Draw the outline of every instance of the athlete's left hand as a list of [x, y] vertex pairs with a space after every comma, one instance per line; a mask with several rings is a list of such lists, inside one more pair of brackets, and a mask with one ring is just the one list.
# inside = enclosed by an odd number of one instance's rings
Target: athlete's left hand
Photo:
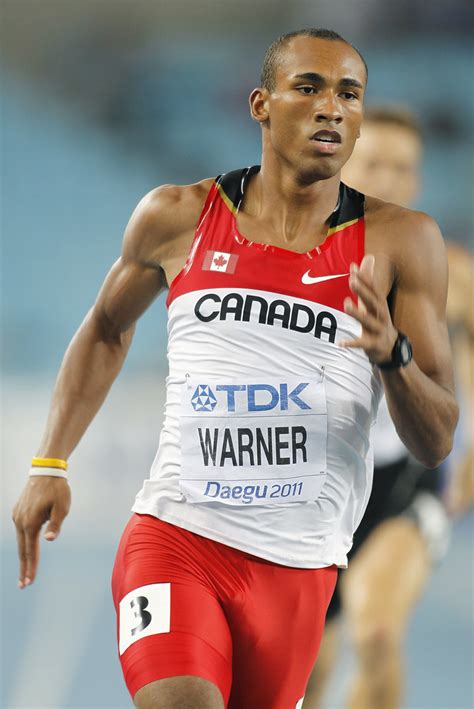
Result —
[[347, 340], [339, 344], [346, 348], [362, 348], [366, 353], [370, 361], [376, 364], [389, 361], [398, 333], [393, 325], [386, 299], [377, 289], [374, 282], [374, 275], [375, 257], [368, 253], [363, 259], [359, 268], [355, 263], [351, 263], [349, 283], [351, 289], [358, 297], [358, 306], [349, 297], [344, 300], [344, 311], [359, 321], [362, 326], [362, 332], [360, 337], [352, 340]]

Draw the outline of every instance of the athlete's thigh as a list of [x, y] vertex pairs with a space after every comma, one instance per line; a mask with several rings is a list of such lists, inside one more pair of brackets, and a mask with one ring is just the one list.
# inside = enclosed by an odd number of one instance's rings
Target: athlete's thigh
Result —
[[309, 675], [316, 658], [321, 639], [327, 607], [335, 584], [337, 572], [335, 566], [324, 569], [297, 569], [270, 564], [249, 562], [248, 575], [250, 579], [247, 593], [240, 603], [226, 610], [233, 641], [233, 680], [228, 709], [241, 709], [245, 707], [257, 707], [261, 709], [291, 709], [301, 705]]
[[393, 632], [402, 631], [410, 611], [418, 598], [430, 573], [431, 565], [426, 543], [414, 522], [406, 517], [398, 516], [384, 521], [374, 529], [358, 552], [357, 556], [352, 559], [342, 581], [341, 589], [344, 609], [351, 624], [370, 632], [375, 624], [382, 624]]
[[[218, 687], [225, 703], [230, 692], [232, 661], [232, 644], [228, 624], [220, 603], [207, 579], [199, 555], [199, 541], [190, 534], [148, 516], [135, 515], [124, 532], [117, 555], [113, 575], [112, 586], [117, 615], [117, 629], [120, 659], [126, 684], [133, 698], [144, 686], [169, 678], [188, 676], [200, 678]], [[152, 690], [144, 690], [145, 697]]]
[[213, 683], [198, 677], [186, 676], [159, 680], [146, 685], [135, 694], [134, 703], [137, 709], [224, 709], [224, 701], [218, 688]]

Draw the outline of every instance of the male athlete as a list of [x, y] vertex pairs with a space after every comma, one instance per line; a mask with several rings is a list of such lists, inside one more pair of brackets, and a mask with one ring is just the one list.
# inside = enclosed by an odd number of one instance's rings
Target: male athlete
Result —
[[[304, 709], [316, 709], [320, 704], [329, 674], [335, 662], [339, 627], [337, 621], [343, 606], [346, 611], [357, 660], [357, 672], [348, 702], [351, 709], [387, 709], [400, 706], [403, 684], [402, 642], [409, 615], [426, 583], [434, 565], [447, 549], [449, 525], [441, 497], [446, 491], [446, 466], [429, 471], [411, 459], [392, 422], [383, 398], [373, 436], [375, 467], [372, 493], [363, 519], [355, 534], [348, 570], [339, 576], [328, 610], [321, 649], [307, 688]], [[423, 147], [421, 130], [415, 117], [405, 109], [380, 106], [366, 110], [360, 137], [351, 158], [341, 171], [344, 182], [367, 194], [404, 206], [412, 204], [418, 194]]]
[[58, 378], [45, 435], [31, 469], [32, 475], [14, 511], [21, 560], [20, 587], [32, 582], [37, 572], [39, 529], [49, 519], [45, 537], [54, 540], [69, 509], [69, 490], [63, 469], [122, 366], [139, 316], [168, 284], [169, 329], [167, 399], [159, 449], [150, 474], [133, 506], [134, 513], [120, 541], [113, 576], [120, 659], [129, 691], [138, 708], [299, 708], [317, 652], [338, 566], [345, 567], [353, 535], [367, 505], [372, 479], [371, 429], [383, 383], [396, 430], [412, 453], [425, 465], [435, 467], [449, 453], [458, 414], [445, 321], [446, 261], [441, 233], [430, 217], [364, 196], [340, 183], [340, 172], [359, 134], [367, 70], [360, 53], [336, 33], [326, 30], [304, 30], [280, 38], [266, 52], [261, 85], [250, 96], [251, 115], [262, 126], [262, 164], [185, 187], [166, 186], [152, 192], [139, 204], [126, 230], [122, 254], [107, 277], [96, 302], [69, 347]]

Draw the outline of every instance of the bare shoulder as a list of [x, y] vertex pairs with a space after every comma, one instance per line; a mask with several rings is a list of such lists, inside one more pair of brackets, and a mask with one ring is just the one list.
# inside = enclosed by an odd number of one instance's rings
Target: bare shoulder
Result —
[[197, 183], [182, 186], [169, 184], [158, 187], [149, 192], [138, 204], [131, 217], [125, 232], [123, 250], [123, 256], [148, 264], [162, 265], [167, 259], [170, 252], [175, 252], [182, 240], [187, 241], [194, 232], [206, 198], [214, 180], [210, 177]]
[[155, 188], [144, 197], [137, 207], [136, 212], [143, 219], [151, 223], [152, 225], [159, 222], [162, 227], [163, 231], [179, 232], [193, 226], [199, 217], [205, 199], [214, 181], [211, 177], [199, 182], [188, 185], [176, 185], [168, 184]]
[[441, 245], [443, 241], [439, 228], [435, 220], [429, 215], [423, 212], [405, 208], [395, 204], [387, 202], [371, 197], [366, 197], [366, 219], [368, 224], [375, 230], [381, 230], [392, 237], [394, 232], [400, 235], [401, 240], [410, 237], [415, 233], [419, 236], [418, 245], [416, 241], [412, 244], [415, 248], [424, 243], [423, 239], [436, 239]]
[[366, 250], [384, 254], [393, 265], [394, 280], [400, 283], [415, 285], [434, 277], [444, 282], [447, 272], [447, 261], [445, 244], [439, 226], [431, 216], [423, 212], [409, 209], [367, 196], [366, 204], [367, 239]]

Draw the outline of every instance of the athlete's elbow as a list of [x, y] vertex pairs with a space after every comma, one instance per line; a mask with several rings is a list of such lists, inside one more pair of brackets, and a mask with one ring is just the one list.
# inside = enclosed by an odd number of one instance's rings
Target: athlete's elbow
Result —
[[430, 469], [437, 468], [449, 455], [453, 449], [454, 441], [454, 434], [457, 422], [458, 414], [453, 419], [453, 424], [448, 427], [445, 431], [440, 434], [432, 444], [425, 449], [420, 461], [425, 467]]
[[415, 454], [415, 456], [418, 461], [424, 468], [431, 469], [437, 468], [445, 459], [449, 454], [453, 446], [441, 446], [438, 444], [434, 445], [432, 444], [424, 447], [422, 450], [418, 450]]
[[430, 469], [434, 469], [441, 465], [446, 458], [450, 454], [451, 448], [448, 449], [436, 454], [432, 452], [428, 455], [418, 456], [419, 461], [425, 468]]

